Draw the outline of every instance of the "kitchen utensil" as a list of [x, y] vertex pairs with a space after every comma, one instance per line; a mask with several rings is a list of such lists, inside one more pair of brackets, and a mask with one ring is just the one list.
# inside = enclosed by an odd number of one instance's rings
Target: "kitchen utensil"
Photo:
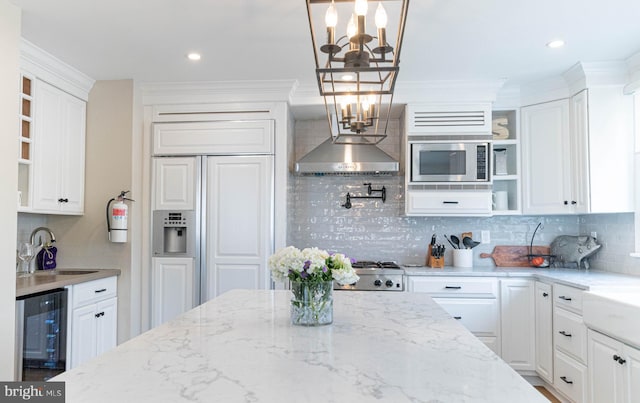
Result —
[[431, 245], [435, 245], [436, 243], [436, 234], [433, 234], [432, 237], [431, 241]]
[[456, 249], [456, 246], [454, 244], [447, 235], [444, 235], [445, 237], [452, 247], [452, 248]]
[[[478, 255], [482, 258], [492, 257], [497, 267], [530, 267], [528, 256], [530, 250], [530, 246], [523, 245], [519, 246], [496, 246], [491, 254], [485, 253]], [[548, 255], [550, 250], [550, 246], [532, 246], [531, 250], [533, 254], [544, 255]]]
[[452, 242], [455, 244], [457, 249], [461, 249], [460, 246], [460, 240], [457, 236], [453, 235], [450, 236]]
[[463, 241], [462, 239], [464, 245], [467, 249], [471, 249], [475, 247], [481, 243], [477, 241], [473, 241], [472, 238], [468, 237], [463, 237]]

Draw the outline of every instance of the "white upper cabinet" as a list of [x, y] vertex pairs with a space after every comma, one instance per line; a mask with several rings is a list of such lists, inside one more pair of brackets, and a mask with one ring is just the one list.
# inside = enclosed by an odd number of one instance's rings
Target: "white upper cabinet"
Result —
[[170, 158], [153, 158], [154, 170], [154, 190], [155, 194], [154, 201], [154, 210], [195, 210], [195, 204], [196, 186], [199, 167], [195, 158], [191, 157], [177, 158], [174, 157]]
[[35, 107], [34, 116], [34, 129], [33, 187], [32, 191], [33, 199], [32, 211], [53, 214], [82, 214], [84, 210], [85, 133], [86, 127], [86, 103], [79, 99], [41, 80], [36, 80], [34, 100]]
[[565, 74], [572, 96], [564, 99], [523, 107], [521, 111], [523, 156], [523, 214], [572, 214], [624, 212], [633, 211], [633, 98], [623, 94], [623, 85], [614, 83], [621, 81], [613, 65], [610, 74], [603, 67], [579, 64]]
[[273, 154], [274, 126], [272, 120], [236, 120], [234, 121], [217, 121], [199, 122], [155, 123], [153, 127], [153, 155], [199, 155], [203, 154], [214, 155], [243, 154]]
[[23, 70], [21, 79], [20, 146], [18, 161], [19, 171], [18, 190], [22, 196], [17, 211], [38, 213], [79, 215], [84, 213], [86, 110], [88, 95], [94, 80], [39, 49], [24, 39], [21, 45], [21, 66]]
[[522, 129], [523, 183], [523, 214], [567, 214], [576, 205], [569, 202], [573, 200], [569, 185], [572, 180], [571, 166], [570, 161], [572, 157], [569, 136], [569, 101], [565, 99], [525, 107], [521, 109]]
[[633, 151], [634, 147], [633, 128], [633, 97], [624, 94], [620, 86], [591, 88], [582, 91], [571, 97], [572, 109], [572, 122], [578, 147], [580, 147], [582, 160], [574, 161], [585, 173], [582, 180], [588, 180], [582, 191], [588, 194], [588, 213], [633, 212]]

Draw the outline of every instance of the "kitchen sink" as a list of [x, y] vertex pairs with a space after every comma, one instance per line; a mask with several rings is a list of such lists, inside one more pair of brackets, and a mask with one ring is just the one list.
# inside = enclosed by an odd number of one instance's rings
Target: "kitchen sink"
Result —
[[618, 289], [611, 289], [586, 292], [583, 295], [583, 318], [586, 325], [591, 328], [602, 332], [622, 341], [633, 345], [640, 348], [640, 288], [622, 288]]

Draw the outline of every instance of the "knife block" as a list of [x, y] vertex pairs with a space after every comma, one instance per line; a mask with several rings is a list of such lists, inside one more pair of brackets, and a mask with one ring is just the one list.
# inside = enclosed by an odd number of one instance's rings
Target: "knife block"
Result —
[[444, 268], [444, 257], [437, 258], [433, 256], [432, 255], [432, 246], [433, 245], [429, 244], [426, 264], [428, 267], [435, 268]]

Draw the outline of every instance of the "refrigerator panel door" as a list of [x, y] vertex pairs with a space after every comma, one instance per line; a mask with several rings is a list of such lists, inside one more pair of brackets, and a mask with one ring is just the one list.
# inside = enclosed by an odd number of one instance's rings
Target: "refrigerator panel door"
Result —
[[206, 182], [206, 209], [207, 213], [206, 228], [207, 237], [206, 246], [206, 272], [207, 284], [205, 296], [210, 299], [228, 290], [236, 288], [259, 289], [269, 288], [267, 260], [272, 251], [273, 239], [273, 156], [229, 156], [227, 157], [209, 157], [207, 161]]

